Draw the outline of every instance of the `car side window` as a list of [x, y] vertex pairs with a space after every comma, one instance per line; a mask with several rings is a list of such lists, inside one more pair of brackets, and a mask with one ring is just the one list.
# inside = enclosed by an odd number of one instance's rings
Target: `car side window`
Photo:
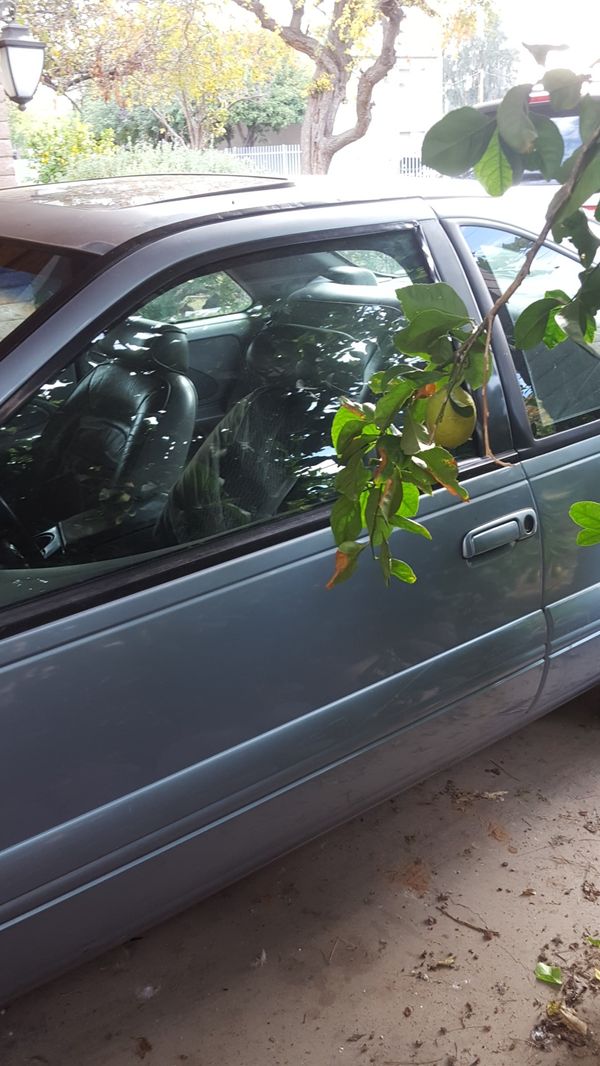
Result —
[[0, 606], [20, 601], [194, 542], [205, 542], [310, 510], [333, 499], [337, 465], [329, 433], [341, 397], [370, 399], [369, 377], [406, 359], [394, 349], [393, 334], [404, 322], [395, 291], [399, 283], [431, 280], [421, 248], [411, 228], [372, 236], [244, 257], [213, 272], [200, 272], [146, 298], [138, 307], [90, 341], [62, 371], [50, 374], [47, 381], [0, 430]]
[[168, 322], [180, 322], [227, 315], [246, 311], [252, 304], [252, 298], [226, 272], [221, 271], [199, 278], [191, 278], [153, 298], [139, 312], [142, 317]]
[[[580, 263], [554, 248], [544, 246], [535, 258], [530, 272], [501, 315], [501, 321], [512, 351], [517, 376], [534, 436], [542, 437], [589, 422], [600, 417], [600, 331], [591, 344], [569, 338], [550, 350], [540, 343], [524, 352], [514, 344], [514, 325], [520, 313], [532, 302], [543, 297], [547, 291], [561, 289], [571, 296], [579, 286]], [[531, 240], [510, 231], [477, 225], [464, 225], [462, 230], [493, 299], [505, 290], [518, 272], [531, 245]]]

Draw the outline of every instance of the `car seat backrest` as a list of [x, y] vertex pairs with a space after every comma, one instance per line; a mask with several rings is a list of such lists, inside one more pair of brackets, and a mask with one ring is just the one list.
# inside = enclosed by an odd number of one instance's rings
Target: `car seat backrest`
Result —
[[197, 403], [195, 389], [185, 372], [187, 368], [187, 337], [176, 327], [132, 318], [96, 338], [87, 353], [87, 363], [92, 367], [60, 408], [51, 417], [38, 442], [38, 449], [44, 469], [45, 498], [42, 504], [46, 522], [54, 523], [76, 514], [105, 505], [108, 500], [138, 501], [166, 493], [183, 469], [193, 434]]
[[189, 353], [187, 335], [175, 325], [160, 323], [136, 317], [131, 317], [112, 329], [100, 335], [93, 343], [93, 349], [104, 357], [115, 359], [134, 368], [154, 369], [186, 374], [189, 367]]

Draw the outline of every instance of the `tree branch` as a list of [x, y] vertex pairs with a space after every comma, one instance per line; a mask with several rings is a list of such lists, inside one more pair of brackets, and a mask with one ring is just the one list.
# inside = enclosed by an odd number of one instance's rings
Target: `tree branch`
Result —
[[278, 34], [285, 43], [295, 50], [303, 53], [315, 62], [319, 60], [323, 61], [324, 53], [320, 42], [301, 29], [301, 22], [304, 12], [304, 4], [301, 3], [293, 10], [289, 25], [280, 24], [269, 14], [261, 0], [234, 0], [237, 6], [254, 14], [258, 20], [262, 28]]
[[399, 0], [381, 0], [379, 7], [383, 20], [383, 35], [380, 52], [375, 60], [359, 77], [356, 98], [356, 123], [350, 128], [328, 139], [328, 148], [332, 155], [342, 148], [364, 136], [370, 124], [371, 118], [372, 96], [375, 85], [382, 81], [393, 67], [396, 60], [395, 45], [404, 13]]

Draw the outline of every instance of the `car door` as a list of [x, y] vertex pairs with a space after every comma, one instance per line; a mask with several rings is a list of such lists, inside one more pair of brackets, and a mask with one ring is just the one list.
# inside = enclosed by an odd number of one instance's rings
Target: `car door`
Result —
[[[416, 586], [383, 587], [377, 570], [367, 559], [352, 582], [326, 592], [333, 561], [328, 519], [335, 466], [328, 433], [340, 394], [364, 396], [370, 372], [386, 364], [394, 324], [402, 321], [393, 290], [401, 284], [441, 277], [457, 286], [476, 313], [451, 243], [430, 211], [417, 204], [405, 223], [396, 221], [405, 204], [364, 205], [359, 227], [354, 206], [262, 219], [264, 243], [257, 242], [254, 218], [161, 239], [105, 271], [97, 289], [80, 294], [45, 326], [46, 353], [53, 342], [55, 355], [43, 365], [35, 335], [4, 362], [3, 431], [9, 432], [40, 391], [110, 325], [113, 337], [163, 290], [162, 272], [204, 279], [226, 267], [237, 278], [259, 271], [277, 280], [277, 297], [255, 325], [237, 390], [224, 420], [176, 478], [156, 526], [135, 526], [135, 478], [121, 496], [98, 491], [100, 522], [93, 527], [75, 515], [54, 514], [52, 549], [34, 517], [42, 497], [46, 521], [81, 455], [78, 436], [69, 448], [65, 479], [56, 495], [36, 482], [36, 451], [25, 469], [29, 493], [14, 494], [20, 473], [16, 456], [10, 499], [25, 501], [28, 544], [44, 548], [44, 559], [18, 565], [24, 531], [4, 522], [5, 565], [1, 573], [0, 711], [2, 732], [0, 904], [1, 998], [85, 955], [129, 935], [528, 720], [542, 676], [546, 632], [541, 606], [541, 556], [531, 487], [519, 463], [498, 468], [484, 458], [475, 438], [460, 461], [471, 499], [462, 505], [440, 488], [421, 509], [434, 541], [397, 536], [396, 552], [420, 575]], [[495, 375], [489, 389], [494, 445], [507, 457], [513, 452], [501, 385]], [[190, 468], [195, 493], [187, 509], [178, 503]], [[167, 541], [160, 541], [162, 516], [176, 510]], [[122, 299], [124, 277], [133, 295]], [[151, 374], [150, 365], [129, 373]]]
[[[503, 338], [497, 342], [505, 348], [505, 388], [511, 393], [514, 430], [526, 475], [532, 486], [541, 527], [544, 559], [544, 604], [549, 624], [548, 671], [542, 696], [544, 707], [553, 707], [600, 680], [600, 548], [579, 548], [576, 543], [577, 530], [568, 515], [569, 507], [578, 500], [599, 499], [600, 489], [600, 346], [598, 337], [589, 345], [568, 339], [549, 351], [542, 343], [529, 351], [518, 350], [513, 339], [514, 321], [523, 308], [553, 288], [575, 293], [581, 268], [578, 259], [564, 250], [548, 245], [538, 254], [528, 278], [509, 303], [502, 317]], [[469, 271], [478, 270], [487, 290], [482, 293], [482, 307], [514, 278], [532, 241], [529, 235], [490, 223], [463, 223], [462, 228], [466, 256], [472, 255]]]

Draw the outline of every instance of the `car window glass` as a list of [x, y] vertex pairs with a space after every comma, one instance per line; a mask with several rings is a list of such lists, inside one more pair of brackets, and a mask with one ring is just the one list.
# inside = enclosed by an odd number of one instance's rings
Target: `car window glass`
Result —
[[54, 249], [0, 237], [0, 340], [4, 339], [51, 297], [67, 287], [85, 271], [88, 257], [67, 252], [56, 253]]
[[174, 322], [227, 315], [245, 311], [252, 305], [252, 299], [227, 273], [221, 271], [199, 278], [192, 278], [156, 296], [139, 310], [140, 316], [160, 321]]
[[[330, 502], [337, 465], [330, 437], [332, 420], [341, 398], [372, 399], [368, 384], [371, 374], [406, 360], [394, 347], [394, 333], [404, 322], [395, 291], [400, 277], [419, 283], [431, 280], [423, 255], [412, 229], [355, 238], [356, 263], [351, 262], [347, 247], [329, 243], [240, 259], [215, 272], [198, 273], [155, 295], [91, 340], [63, 371], [50, 373], [47, 381], [0, 430], [0, 595], [3, 605], [194, 543], [265, 525]], [[222, 313], [206, 317], [206, 293]], [[476, 455], [472, 441], [460, 453]]]
[[[532, 302], [543, 297], [547, 291], [559, 289], [571, 295], [579, 288], [580, 263], [552, 247], [544, 246], [536, 256], [529, 274], [501, 314], [502, 324], [512, 349], [517, 376], [534, 436], [540, 437], [583, 424], [600, 416], [600, 331], [590, 345], [570, 338], [551, 349], [539, 344], [523, 352], [514, 345], [514, 324], [520, 313]], [[531, 245], [530, 239], [505, 230], [475, 225], [463, 226], [463, 232], [493, 298], [505, 290], [517, 274]]]

